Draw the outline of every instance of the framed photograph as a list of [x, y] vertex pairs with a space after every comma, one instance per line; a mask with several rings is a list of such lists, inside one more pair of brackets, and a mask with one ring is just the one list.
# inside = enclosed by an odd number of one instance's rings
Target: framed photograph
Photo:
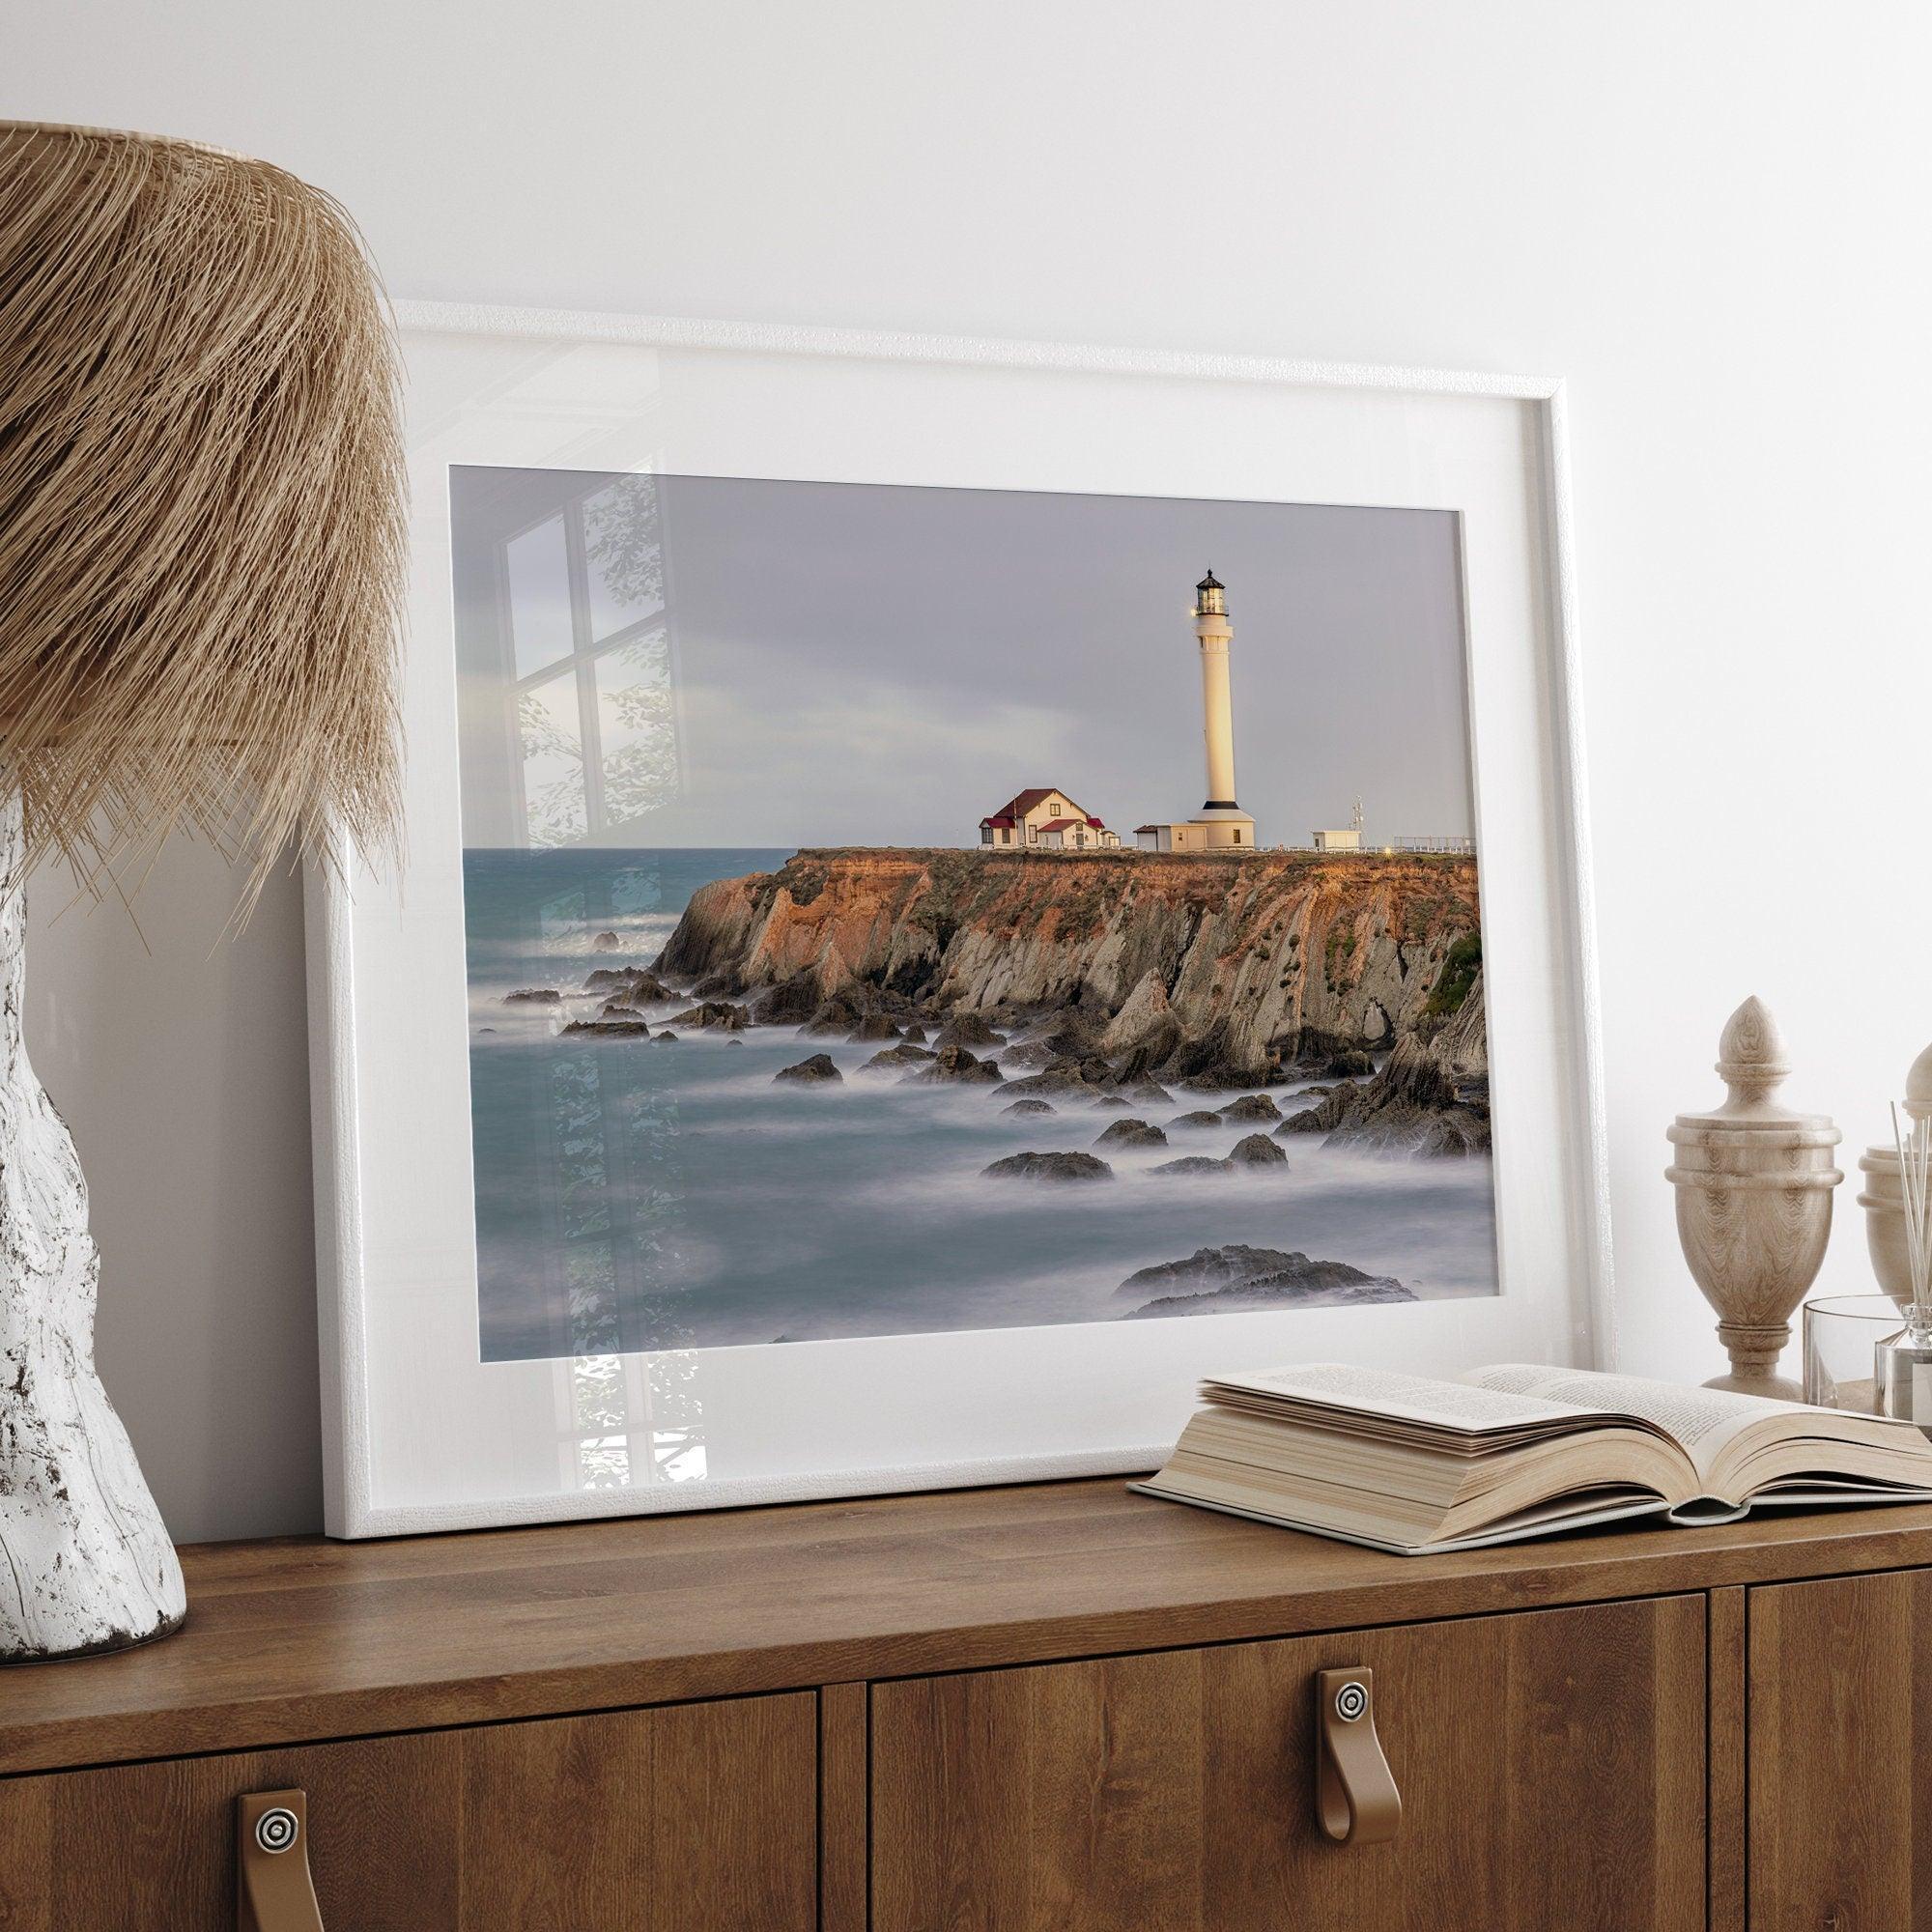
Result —
[[1172, 1444], [1203, 1375], [1337, 1356], [1431, 1373], [1508, 1358], [1606, 1364], [1613, 1347], [1559, 384], [1536, 380], [404, 304], [413, 511], [406, 704], [409, 859], [400, 875], [312, 876], [309, 893], [328, 1528], [345, 1537], [1151, 1468]]

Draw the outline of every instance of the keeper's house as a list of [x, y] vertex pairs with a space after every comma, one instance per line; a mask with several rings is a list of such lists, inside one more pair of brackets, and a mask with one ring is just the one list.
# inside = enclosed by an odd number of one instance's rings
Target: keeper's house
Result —
[[1088, 813], [1064, 791], [1051, 788], [1030, 788], [1019, 793], [980, 823], [980, 846], [992, 849], [1029, 847], [1062, 850], [1104, 849], [1120, 846], [1120, 838], [1099, 818]]

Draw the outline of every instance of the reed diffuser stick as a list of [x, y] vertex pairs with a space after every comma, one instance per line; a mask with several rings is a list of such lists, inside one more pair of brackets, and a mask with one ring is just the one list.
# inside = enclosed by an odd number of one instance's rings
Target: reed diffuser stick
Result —
[[1932, 1120], [1917, 1115], [1910, 1102], [1903, 1110], [1895, 1101], [1890, 1107], [1898, 1156], [1912, 1297], [1911, 1323], [1916, 1339], [1932, 1331]]

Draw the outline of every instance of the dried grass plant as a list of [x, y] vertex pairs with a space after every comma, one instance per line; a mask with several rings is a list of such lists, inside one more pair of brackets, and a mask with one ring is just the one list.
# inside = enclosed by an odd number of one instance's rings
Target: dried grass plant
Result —
[[291, 843], [339, 862], [345, 837], [375, 858], [394, 854], [401, 811], [396, 672], [405, 539], [398, 360], [381, 295], [354, 226], [333, 200], [277, 168], [192, 144], [106, 131], [0, 123], [0, 777], [22, 796], [26, 867], [55, 850], [98, 892], [122, 861], [187, 829], [253, 861], [245, 906]]

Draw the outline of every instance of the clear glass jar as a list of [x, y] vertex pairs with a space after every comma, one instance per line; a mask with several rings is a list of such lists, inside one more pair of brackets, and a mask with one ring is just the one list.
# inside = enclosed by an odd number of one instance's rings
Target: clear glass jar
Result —
[[1806, 1303], [1803, 1311], [1803, 1375], [1804, 1401], [1823, 1406], [1870, 1413], [1879, 1412], [1874, 1363], [1877, 1345], [1902, 1337], [1905, 1324], [1898, 1306], [1886, 1294], [1822, 1296]]

